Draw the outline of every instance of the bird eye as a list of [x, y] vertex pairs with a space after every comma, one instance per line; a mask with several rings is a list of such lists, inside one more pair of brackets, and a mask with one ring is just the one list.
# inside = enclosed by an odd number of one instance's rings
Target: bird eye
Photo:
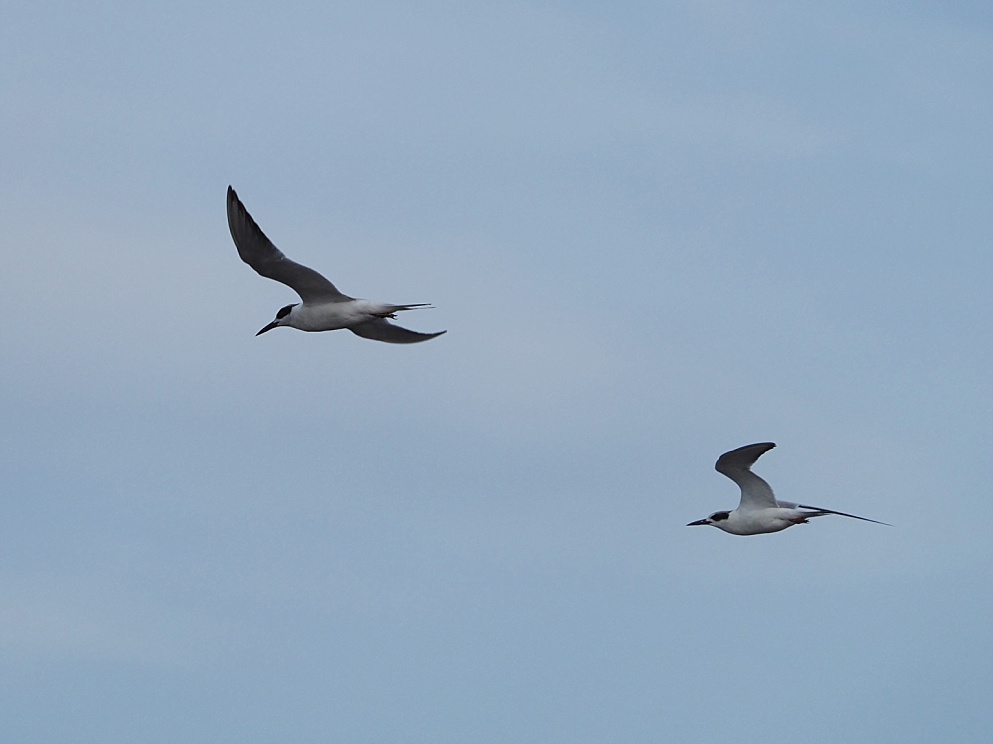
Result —
[[711, 520], [716, 521], [722, 521], [728, 519], [730, 513], [725, 511], [723, 512], [718, 512], [711, 515]]
[[277, 319], [281, 319], [290, 313], [291, 309], [296, 305], [289, 305], [282, 308], [277, 312], [276, 317]]

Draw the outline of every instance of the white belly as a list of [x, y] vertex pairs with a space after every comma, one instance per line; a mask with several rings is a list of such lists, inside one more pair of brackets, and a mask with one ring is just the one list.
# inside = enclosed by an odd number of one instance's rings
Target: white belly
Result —
[[770, 508], [766, 509], [760, 509], [743, 513], [736, 510], [731, 513], [728, 519], [718, 525], [730, 534], [743, 535], [761, 534], [782, 531], [795, 523], [791, 520], [792, 510], [777, 508]]
[[324, 331], [348, 328], [357, 324], [389, 315], [391, 307], [387, 304], [369, 300], [351, 300], [346, 302], [328, 303], [317, 305], [304, 305], [298, 308], [292, 319], [291, 326], [304, 331]]

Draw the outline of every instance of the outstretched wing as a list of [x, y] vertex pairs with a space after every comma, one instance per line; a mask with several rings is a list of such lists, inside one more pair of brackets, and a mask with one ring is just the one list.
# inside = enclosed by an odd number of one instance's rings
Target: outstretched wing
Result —
[[838, 515], [887, 526], [893, 526], [891, 524], [851, 514], [818, 507], [800, 504], [794, 504], [786, 502], [779, 502], [781, 506], [788, 508], [808, 509], [816, 512], [808, 516]]
[[244, 207], [233, 188], [229, 186], [227, 192], [227, 214], [230, 232], [242, 260], [262, 276], [286, 284], [296, 291], [305, 303], [343, 302], [352, 299], [338, 291], [332, 283], [316, 271], [288, 259], [267, 237]]
[[384, 319], [376, 319], [349, 326], [349, 330], [361, 337], [389, 343], [406, 344], [422, 342], [436, 337], [446, 332], [424, 333], [417, 332], [395, 325]]
[[715, 469], [735, 482], [741, 490], [741, 497], [738, 509], [746, 510], [758, 509], [778, 506], [772, 489], [765, 480], [750, 471], [751, 466], [762, 454], [775, 447], [775, 443], [758, 443], [744, 446], [722, 454], [716, 462]]

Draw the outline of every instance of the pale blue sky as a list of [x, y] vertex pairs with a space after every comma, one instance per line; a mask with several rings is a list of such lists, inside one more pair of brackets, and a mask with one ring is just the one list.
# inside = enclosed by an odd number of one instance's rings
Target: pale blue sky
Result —
[[[8, 2], [0, 26], [0, 259], [0, 504], [0, 739], [13, 742], [452, 742], [981, 742], [993, 731], [992, 538], [993, 412], [991, 306], [993, 14], [986, 3], [652, 3], [259, 3], [79, 4]], [[241, 264], [227, 231], [223, 193], [230, 182], [276, 245], [357, 296], [436, 305], [404, 317], [410, 328], [450, 332], [426, 344], [399, 348], [341, 333], [255, 332], [296, 295]], [[738, 501], [736, 487], [712, 469], [721, 451], [765, 439], [780, 444], [756, 465], [782, 497], [894, 522], [892, 529], [839, 518], [749, 539], [683, 525]]]

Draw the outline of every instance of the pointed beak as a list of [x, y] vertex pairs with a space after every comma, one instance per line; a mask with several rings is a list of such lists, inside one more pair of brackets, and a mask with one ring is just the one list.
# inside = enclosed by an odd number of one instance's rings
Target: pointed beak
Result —
[[703, 526], [709, 524], [708, 519], [702, 519], [687, 524], [686, 526]]
[[255, 334], [257, 336], [262, 334], [278, 326], [278, 324], [275, 320], [264, 327]]

